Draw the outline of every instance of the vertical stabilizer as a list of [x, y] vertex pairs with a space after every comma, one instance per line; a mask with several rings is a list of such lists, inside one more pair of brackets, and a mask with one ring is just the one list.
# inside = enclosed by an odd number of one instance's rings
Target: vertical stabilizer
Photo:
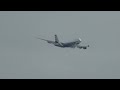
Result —
[[56, 34], [55, 35], [55, 42], [58, 43], [59, 43], [59, 40]]

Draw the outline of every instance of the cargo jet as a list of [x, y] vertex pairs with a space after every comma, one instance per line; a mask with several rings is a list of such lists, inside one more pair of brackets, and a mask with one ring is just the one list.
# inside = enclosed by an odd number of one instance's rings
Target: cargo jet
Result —
[[55, 45], [55, 46], [63, 48], [68, 48], [66, 47], [71, 48], [75, 48], [76, 47], [80, 49], [88, 49], [86, 48], [90, 46], [89, 45], [85, 46], [78, 45], [80, 44], [82, 40], [79, 38], [73, 41], [65, 43], [60, 42], [57, 36], [58, 35], [54, 35], [55, 37], [55, 41], [52, 41], [40, 38], [36, 37], [38, 39], [40, 39], [46, 41], [51, 44]]

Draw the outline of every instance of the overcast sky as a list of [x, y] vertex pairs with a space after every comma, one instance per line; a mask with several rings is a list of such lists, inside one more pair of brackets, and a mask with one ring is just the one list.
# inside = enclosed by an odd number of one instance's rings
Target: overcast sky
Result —
[[[111, 79], [120, 78], [120, 12], [112, 11], [37, 11], [39, 12], [34, 11], [28, 12], [30, 11], [0, 11], [0, 79], [14, 79], [18, 78], [27, 79], [80, 79], [101, 79], [107, 78]], [[46, 39], [53, 40], [56, 33], [60, 41], [65, 42], [71, 41], [80, 37], [82, 40], [81, 45], [90, 45], [90, 47], [85, 50], [77, 48], [74, 49], [70, 48], [59, 48], [38, 39], [34, 38], [34, 36], [38, 36]]]

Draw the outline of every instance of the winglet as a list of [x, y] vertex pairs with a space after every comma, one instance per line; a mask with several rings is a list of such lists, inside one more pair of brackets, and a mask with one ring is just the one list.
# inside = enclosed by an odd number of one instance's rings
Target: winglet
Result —
[[80, 42], [82, 41], [81, 38], [79, 38]]

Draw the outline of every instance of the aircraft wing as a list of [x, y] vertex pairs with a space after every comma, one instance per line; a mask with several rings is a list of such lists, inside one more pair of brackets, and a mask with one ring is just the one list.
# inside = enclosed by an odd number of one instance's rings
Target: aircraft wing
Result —
[[37, 37], [35, 38], [40, 39], [48, 42], [49, 43], [54, 43], [56, 42], [44, 39]]

